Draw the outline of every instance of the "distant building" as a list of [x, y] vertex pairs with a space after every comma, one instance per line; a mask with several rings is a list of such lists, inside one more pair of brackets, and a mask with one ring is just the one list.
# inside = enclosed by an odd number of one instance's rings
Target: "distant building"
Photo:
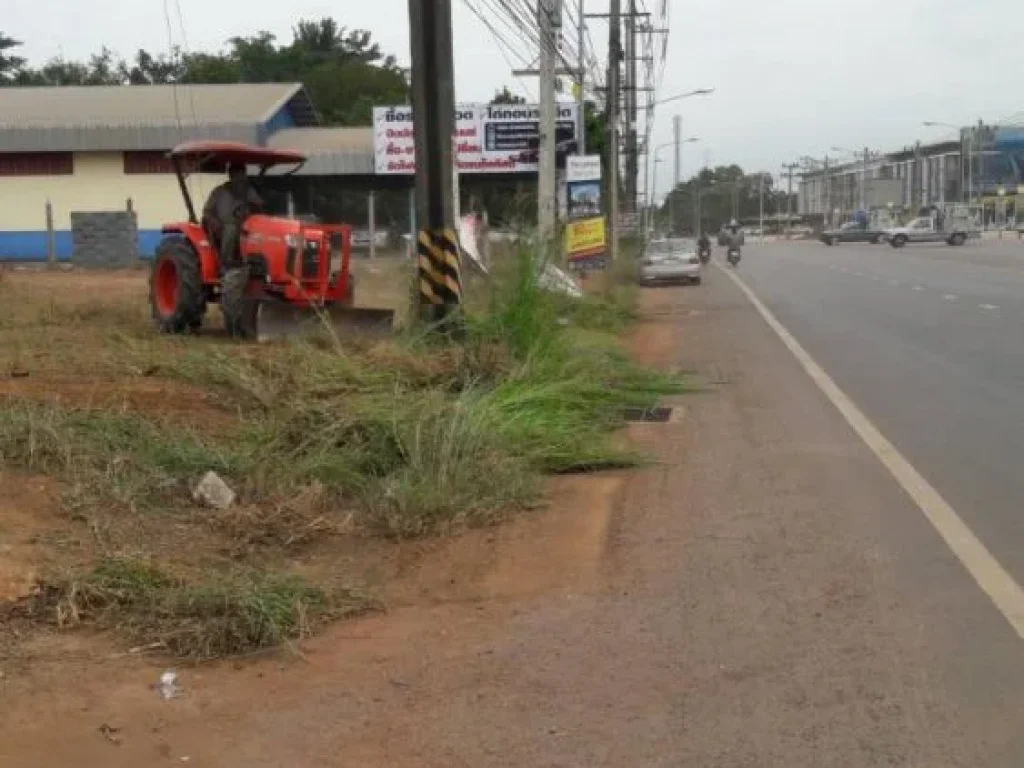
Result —
[[[72, 214], [134, 210], [137, 221], [139, 253], [151, 254], [160, 238], [161, 223], [183, 219], [187, 215], [166, 152], [181, 141], [200, 138], [226, 140], [299, 149], [311, 156], [301, 175], [345, 175], [356, 178], [373, 173], [372, 133], [369, 128], [324, 129], [301, 84], [233, 84], [216, 85], [0, 88], [0, 259], [40, 259], [47, 254], [46, 205], [51, 204], [57, 258], [70, 259], [72, 248]], [[220, 177], [196, 175], [188, 182], [198, 208]]]
[[822, 217], [826, 220], [840, 218], [861, 207], [869, 209], [889, 208], [914, 214], [921, 208], [951, 203], [971, 202], [986, 225], [999, 226], [1024, 217], [1024, 129], [980, 125], [963, 129], [959, 139], [914, 145], [869, 158], [868, 162], [830, 163], [826, 171], [824, 161], [802, 175], [798, 190], [798, 205], [801, 215]]

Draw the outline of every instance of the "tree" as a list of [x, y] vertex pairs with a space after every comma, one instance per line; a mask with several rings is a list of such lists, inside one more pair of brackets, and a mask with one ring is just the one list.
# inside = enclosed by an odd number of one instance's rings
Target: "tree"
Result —
[[702, 169], [700, 173], [678, 186], [670, 192], [659, 212], [659, 218], [664, 225], [669, 225], [669, 211], [675, 209], [675, 230], [681, 232], [692, 232], [695, 224], [698, 196], [700, 201], [700, 224], [703, 232], [715, 231], [732, 218], [742, 221], [756, 220], [761, 210], [761, 186], [763, 178], [764, 212], [766, 217], [786, 208], [787, 193], [775, 189], [774, 179], [767, 173], [746, 174], [740, 166], [734, 165]]
[[130, 65], [122, 61], [119, 66], [119, 71], [122, 81], [134, 85], [166, 84], [177, 82], [183, 79], [186, 66], [181, 60], [181, 54], [179, 49], [175, 48], [170, 57], [162, 55], [155, 57], [144, 49], [139, 49], [136, 54], [134, 63]]
[[25, 59], [7, 52], [22, 46], [21, 42], [8, 36], [4, 33], [0, 31], [0, 84], [4, 84], [14, 82], [17, 78], [25, 63]]
[[526, 103], [525, 98], [516, 94], [512, 93], [508, 86], [503, 86], [500, 90], [496, 92], [490, 103], [491, 105], [508, 104], [513, 105]]
[[330, 17], [317, 20], [299, 20], [293, 30], [291, 43], [282, 46], [268, 30], [232, 38], [223, 52], [199, 52], [183, 55], [176, 48], [168, 55], [155, 55], [143, 49], [138, 50], [130, 63], [120, 59], [105, 47], [85, 63], [54, 58], [37, 69], [25, 68], [23, 60], [3, 53], [20, 43], [0, 33], [0, 85], [35, 85], [39, 86], [128, 84], [136, 86], [173, 83], [237, 83], [302, 82], [325, 123], [329, 125], [363, 125], [369, 122], [374, 104], [405, 103], [408, 97], [408, 84], [394, 57], [383, 53], [369, 31], [343, 27]]

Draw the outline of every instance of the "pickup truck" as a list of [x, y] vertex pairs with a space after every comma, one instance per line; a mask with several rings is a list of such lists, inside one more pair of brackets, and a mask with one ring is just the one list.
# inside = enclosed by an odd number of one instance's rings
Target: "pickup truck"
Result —
[[909, 243], [943, 242], [955, 246], [964, 245], [970, 235], [966, 228], [956, 225], [938, 227], [933, 219], [929, 217], [921, 217], [911, 221], [908, 225], [891, 229], [886, 231], [886, 238], [894, 248], [900, 248]]
[[829, 246], [839, 243], [848, 242], [868, 242], [874, 244], [881, 242], [885, 239], [885, 233], [881, 230], [869, 228], [866, 224], [851, 221], [844, 224], [837, 230], [829, 230], [822, 232], [819, 239], [825, 244]]

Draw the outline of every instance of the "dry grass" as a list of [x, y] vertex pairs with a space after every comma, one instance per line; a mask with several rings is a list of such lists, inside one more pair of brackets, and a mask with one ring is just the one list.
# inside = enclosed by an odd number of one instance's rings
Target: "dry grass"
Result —
[[374, 605], [365, 597], [349, 590], [329, 593], [297, 576], [246, 571], [208, 572], [201, 582], [174, 575], [149, 561], [115, 557], [104, 559], [87, 572], [47, 579], [33, 598], [18, 604], [12, 611], [16, 616], [49, 622], [64, 630], [86, 624], [120, 631], [137, 644], [157, 644], [171, 654], [200, 660], [239, 654], [306, 637], [323, 620], [365, 612]]
[[[624, 405], [648, 405], [680, 384], [631, 365], [612, 337], [632, 319], [631, 291], [612, 279], [601, 294], [577, 303], [554, 297], [536, 287], [536, 263], [523, 257], [499, 263], [495, 283], [470, 282], [473, 301], [463, 342], [455, 345], [414, 327], [385, 342], [350, 339], [240, 346], [213, 332], [185, 338], [157, 337], [146, 318], [143, 274], [5, 273], [0, 281], [0, 470], [31, 472], [60, 478], [70, 522], [90, 526], [82, 566], [47, 579], [40, 595], [22, 609], [64, 627], [85, 623], [121, 630], [137, 641], [162, 643], [170, 652], [199, 658], [243, 652], [304, 635], [318, 620], [366, 608], [368, 601], [338, 587], [339, 572], [305, 584], [289, 574], [312, 546], [371, 533], [393, 538], [454, 533], [466, 527], [491, 525], [538, 502], [542, 474], [628, 465], [639, 460], [614, 440]], [[404, 260], [357, 262], [360, 303], [405, 308], [411, 266]], [[240, 494], [236, 508], [215, 512], [196, 508], [190, 491], [201, 475], [212, 468]], [[81, 395], [68, 381], [115, 383], [126, 394], [118, 401]], [[16, 371], [33, 385], [2, 388], [4, 370]]]

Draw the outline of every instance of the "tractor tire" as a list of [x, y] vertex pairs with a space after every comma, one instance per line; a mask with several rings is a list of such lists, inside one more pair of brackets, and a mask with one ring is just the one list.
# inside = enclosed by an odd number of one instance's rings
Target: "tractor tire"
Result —
[[248, 339], [256, 338], [259, 302], [246, 296], [249, 282], [251, 278], [248, 267], [238, 267], [226, 271], [222, 277], [220, 303], [227, 333], [234, 338]]
[[180, 238], [168, 238], [161, 242], [156, 251], [150, 278], [150, 300], [152, 317], [159, 330], [165, 333], [181, 334], [196, 331], [201, 327], [206, 307], [206, 297], [201, 275], [198, 257], [188, 242]]

